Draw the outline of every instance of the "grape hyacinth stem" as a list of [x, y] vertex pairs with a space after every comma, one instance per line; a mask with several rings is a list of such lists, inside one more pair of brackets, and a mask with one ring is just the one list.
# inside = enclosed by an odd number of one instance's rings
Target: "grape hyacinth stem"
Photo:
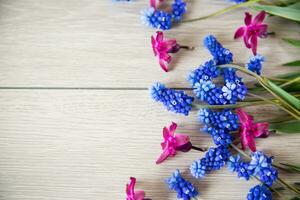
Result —
[[196, 48], [192, 46], [182, 45], [178, 46], [180, 47], [180, 49], [190, 50], [194, 50]]
[[280, 183], [284, 186], [285, 186], [289, 189], [293, 191], [297, 194], [300, 195], [300, 191], [298, 190], [293, 186], [287, 183], [279, 177], [278, 178], [279, 183]]
[[290, 111], [286, 108], [280, 105], [279, 104], [272, 101], [268, 99], [255, 94], [249, 93], [248, 91], [248, 95], [251, 96], [259, 98], [267, 102], [269, 102], [269, 103], [274, 105], [285, 111], [291, 115], [295, 118], [299, 120], [297, 115], [296, 115]]
[[300, 81], [300, 77], [298, 77], [296, 78], [291, 80], [287, 82], [280, 85], [280, 87], [285, 87], [295, 82], [296, 82]]
[[195, 150], [199, 151], [204, 152], [208, 150], [205, 148], [198, 147], [194, 146], [190, 147], [194, 150]]

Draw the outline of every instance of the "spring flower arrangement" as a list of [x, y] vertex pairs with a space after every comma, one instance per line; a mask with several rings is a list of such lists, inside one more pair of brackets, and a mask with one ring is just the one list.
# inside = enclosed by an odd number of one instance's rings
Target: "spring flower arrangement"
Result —
[[[246, 48], [251, 49], [253, 56], [242, 64], [235, 61], [233, 53], [222, 45], [214, 35], [208, 35], [203, 40], [203, 45], [211, 53], [211, 59], [201, 64], [186, 77], [195, 96], [190, 96], [183, 91], [170, 88], [161, 83], [154, 83], [150, 88], [150, 94], [153, 100], [160, 103], [170, 112], [187, 116], [192, 109], [198, 110], [198, 120], [203, 126], [200, 131], [210, 135], [215, 146], [208, 148], [197, 147], [193, 144], [188, 135], [176, 133], [177, 124], [173, 121], [169, 127], [164, 127], [162, 132], [163, 140], [161, 144], [161, 153], [156, 160], [156, 164], [162, 164], [180, 152], [186, 153], [192, 150], [205, 152], [204, 156], [191, 163], [188, 169], [194, 178], [200, 181], [208, 174], [227, 166], [229, 171], [237, 174], [237, 177], [246, 181], [253, 179], [258, 180], [258, 185], [250, 188], [248, 193], [240, 197], [250, 200], [271, 200], [273, 195], [286, 199], [280, 191], [289, 190], [294, 195], [293, 200], [300, 199], [300, 189], [297, 183], [288, 183], [281, 178], [279, 172], [280, 170], [300, 172], [300, 166], [291, 164], [274, 162], [274, 158], [257, 149], [255, 142], [256, 138], [266, 138], [277, 132], [285, 132], [300, 133], [300, 76], [299, 72], [272, 77], [265, 77], [262, 72], [265, 56], [258, 54], [258, 38], [265, 38], [270, 34], [267, 30], [269, 26], [263, 22], [267, 12], [276, 15], [267, 9], [264, 9], [254, 17], [249, 12], [245, 13], [244, 25], [237, 28], [234, 39], [243, 39]], [[169, 10], [160, 10], [160, 6], [165, 0], [150, 0], [150, 7], [142, 13], [143, 22], [149, 27], [162, 30], [168, 30], [176, 23], [181, 22], [186, 10], [187, 2], [180, 0], [175, 0]], [[162, 69], [167, 72], [172, 58], [170, 54], [174, 54], [183, 49], [190, 50], [194, 48], [180, 45], [175, 39], [165, 39], [163, 31], [158, 31], [151, 38], [153, 53]], [[169, 188], [177, 193], [177, 199], [189, 200], [194, 199], [199, 199], [200, 193], [193, 185], [182, 176], [179, 170], [175, 170], [165, 181]], [[276, 106], [287, 114], [282, 117], [269, 119], [268, 122], [257, 122], [252, 115], [248, 114], [242, 107], [261, 105], [268, 104]], [[217, 15], [241, 6], [255, 5], [251, 8], [258, 9], [262, 6], [279, 6], [285, 9], [295, 9], [300, 11], [299, 2], [292, 0], [287, 1], [283, 0], [277, 2], [254, 0], [230, 0], [237, 4], [212, 16]], [[126, 187], [127, 200], [146, 200], [145, 191], [135, 191], [136, 178], [130, 178], [130, 182]], [[258, 83], [254, 84], [245, 83], [237, 73], [238, 72], [251, 77]], [[299, 60], [286, 64], [290, 66], [299, 66]], [[300, 42], [289, 39], [289, 43], [299, 46]], [[300, 21], [299, 12], [292, 16]], [[193, 21], [206, 18], [206, 17], [187, 21]], [[280, 189], [275, 185], [281, 185]]]

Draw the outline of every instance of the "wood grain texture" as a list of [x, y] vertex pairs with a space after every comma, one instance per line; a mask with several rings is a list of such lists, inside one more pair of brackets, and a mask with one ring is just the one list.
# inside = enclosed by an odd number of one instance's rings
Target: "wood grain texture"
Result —
[[[129, 4], [117, 4], [107, 0], [39, 0], [0, 0], [0, 6], [0, 189], [0, 200], [109, 200], [124, 199], [125, 189], [129, 176], [135, 176], [138, 180], [137, 187], [146, 190], [147, 195], [154, 200], [175, 199], [175, 194], [167, 190], [163, 180], [176, 169], [182, 169], [186, 177], [197, 185], [201, 193], [201, 198], [209, 200], [237, 200], [244, 199], [247, 192], [256, 182], [239, 180], [225, 169], [211, 174], [201, 182], [195, 180], [189, 175], [188, 168], [192, 161], [202, 157], [203, 153], [193, 152], [179, 155], [162, 165], [156, 166], [154, 162], [160, 152], [161, 133], [162, 127], [173, 121], [179, 123], [178, 132], [189, 134], [193, 143], [199, 146], [208, 146], [212, 144], [210, 137], [199, 131], [200, 125], [197, 121], [197, 111], [193, 110], [190, 116], [185, 117], [167, 113], [161, 105], [153, 103], [146, 90], [115, 90], [119, 88], [144, 88], [159, 80], [173, 87], [187, 87], [186, 78], [188, 72], [210, 57], [206, 50], [202, 47], [202, 38], [208, 34], [214, 34], [229, 48], [233, 51], [237, 62], [243, 62], [250, 56], [250, 52], [245, 49], [241, 41], [233, 41], [232, 36], [236, 27], [242, 24], [243, 9], [215, 18], [189, 24], [182, 24], [166, 33], [167, 37], [175, 37], [180, 43], [195, 46], [195, 51], [182, 51], [175, 56], [172, 65], [173, 70], [169, 73], [163, 73], [153, 57], [149, 39], [154, 30], [141, 26], [139, 13], [141, 9], [146, 8], [148, 1], [138, 0]], [[273, 17], [268, 19], [270, 30], [276, 30], [276, 36], [261, 41], [260, 52], [268, 58], [263, 72], [268, 75], [278, 74], [284, 70], [279, 64], [299, 58], [299, 51], [282, 41], [282, 37], [298, 37], [299, 26]], [[275, 135], [267, 139], [258, 140], [258, 148], [275, 157], [275, 162], [300, 162], [299, 151], [300, 138], [296, 135], [284, 136]], [[204, 15], [229, 5], [222, 0], [190, 0], [188, 18]], [[265, 107], [258, 109], [248, 109], [258, 120], [280, 113], [275, 107]], [[299, 181], [299, 176], [281, 174], [288, 181]], [[24, 90], [2, 89], [6, 87], [21, 87], [30, 88]], [[91, 89], [73, 90], [63, 89], [67, 87]], [[36, 87], [53, 88], [40, 90]]]
[[[197, 47], [194, 51], [182, 51], [175, 55], [171, 66], [174, 70], [167, 74], [162, 72], [153, 55], [150, 43], [150, 36], [156, 31], [143, 26], [140, 19], [140, 11], [148, 6], [148, 0], [141, 0], [128, 4], [119, 4], [113, 3], [109, 0], [88, 0], [84, 1], [76, 0], [55, 0], [51, 1], [45, 0], [38, 1], [32, 0], [0, 0], [0, 63], [1, 67], [0, 86], [56, 87], [147, 87], [158, 79], [172, 86], [179, 87], [187, 86], [186, 79], [187, 73], [210, 57], [207, 51], [202, 47], [202, 39], [208, 34], [215, 34], [223, 44], [234, 52], [236, 62], [245, 62], [252, 53], [244, 47], [242, 41], [233, 41], [234, 30], [243, 23], [243, 10], [241, 9], [221, 16], [198, 22], [182, 24], [167, 32], [167, 36], [176, 38], [180, 44]], [[266, 20], [270, 25], [270, 31], [275, 31], [276, 35], [266, 40], [260, 40], [259, 53], [267, 57], [264, 73], [270, 75], [274, 69], [280, 72], [280, 64], [299, 58], [299, 51], [282, 41], [281, 37], [298, 37], [299, 25], [273, 17]], [[208, 14], [230, 5], [222, 0], [190, 0], [189, 5], [189, 13], [185, 18], [191, 18]]]
[[[7, 200], [53, 200], [75, 199], [96, 200], [124, 199], [124, 188], [129, 176], [135, 176], [139, 181], [136, 187], [145, 189], [149, 197], [159, 200], [175, 199], [174, 193], [168, 191], [163, 181], [173, 170], [178, 169], [185, 171], [184, 175], [197, 185], [202, 194], [202, 198], [214, 200], [221, 199], [235, 200], [244, 199], [248, 189], [257, 182], [253, 181], [248, 182], [236, 179], [236, 174], [231, 174], [225, 169], [211, 174], [200, 183], [189, 175], [188, 168], [192, 161], [203, 156], [203, 153], [193, 152], [179, 155], [162, 165], [156, 166], [154, 162], [160, 152], [159, 145], [161, 138], [161, 129], [172, 121], [179, 123], [178, 133], [184, 133], [189, 134], [193, 143], [199, 146], [208, 146], [212, 144], [209, 136], [199, 132], [200, 126], [196, 119], [196, 110], [188, 117], [179, 116], [171, 113], [163, 112], [161, 105], [152, 102], [147, 91], [83, 91], [31, 90], [24, 91], [2, 90], [0, 94], [0, 188], [0, 199]], [[299, 153], [299, 135], [273, 136], [267, 139], [258, 140], [258, 148], [276, 157], [275, 161], [300, 162]], [[263, 116], [266, 110], [256, 111], [256, 116]], [[299, 176], [288, 176], [289, 180], [299, 180]], [[279, 111], [269, 108], [267, 112], [271, 114]]]

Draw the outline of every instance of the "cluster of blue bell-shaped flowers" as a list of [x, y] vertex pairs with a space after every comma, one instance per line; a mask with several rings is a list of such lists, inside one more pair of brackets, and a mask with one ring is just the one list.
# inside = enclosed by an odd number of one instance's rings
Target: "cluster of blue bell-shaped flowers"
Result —
[[[233, 157], [230, 150], [230, 146], [234, 139], [231, 132], [239, 130], [239, 122], [237, 114], [231, 109], [225, 109], [220, 111], [216, 111], [211, 109], [200, 109], [198, 115], [199, 121], [205, 126], [200, 130], [210, 134], [216, 146], [209, 148], [204, 157], [194, 161], [190, 167], [190, 172], [195, 178], [200, 179], [204, 177], [209, 172], [220, 169], [227, 164], [230, 171], [238, 173], [238, 177], [248, 180], [252, 177], [258, 177], [262, 184], [251, 188], [247, 195], [247, 199], [252, 200], [259, 200], [263, 199], [268, 200], [272, 198], [269, 188], [278, 177], [278, 172], [272, 165], [272, 158], [265, 155], [258, 151], [253, 153], [251, 157], [251, 161], [247, 162], [242, 161], [239, 155]], [[214, 36], [210, 35], [204, 39], [204, 45], [209, 51], [214, 58], [202, 64], [188, 75], [188, 80], [193, 89], [196, 99], [203, 101], [211, 105], [216, 105], [235, 104], [239, 101], [245, 99], [247, 92], [247, 88], [243, 82], [241, 77], [238, 77], [235, 69], [229, 67], [233, 60], [233, 54], [221, 45]], [[155, 101], [163, 103], [167, 110], [176, 113], [188, 115], [193, 106], [194, 98], [186, 94], [182, 91], [175, 90], [167, 87], [160, 83], [155, 83], [150, 89], [151, 96]], [[262, 63], [264, 60], [262, 56], [258, 55], [251, 58], [245, 67], [258, 74], [261, 74]], [[215, 83], [214, 78], [223, 77], [223, 84]], [[218, 65], [228, 65], [228, 67], [218, 67]], [[190, 199], [188, 196], [184, 199]]]

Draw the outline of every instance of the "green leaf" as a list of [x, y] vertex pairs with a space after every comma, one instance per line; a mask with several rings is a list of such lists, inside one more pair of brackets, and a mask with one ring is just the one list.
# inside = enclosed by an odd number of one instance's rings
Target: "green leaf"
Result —
[[[291, 8], [300, 9], [300, 2], [296, 3], [294, 2], [295, 3], [290, 3], [288, 7]], [[300, 0], [298, 0], [298, 1], [299, 1]]]
[[298, 82], [296, 83], [294, 83], [287, 86], [283, 87], [285, 91], [290, 92], [299, 92], [300, 90], [300, 83]]
[[284, 163], [280, 163], [280, 164], [290, 168], [291, 169], [297, 172], [300, 172], [300, 165], [290, 164]]
[[[283, 38], [283, 40], [287, 42], [296, 47], [300, 48], [300, 40], [289, 38]], [[300, 13], [300, 10], [299, 11]]]
[[281, 3], [287, 5], [294, 4], [298, 2], [300, 0], [280, 0]]
[[271, 81], [266, 79], [266, 81], [269, 87], [272, 91], [283, 99], [292, 106], [298, 110], [300, 110], [300, 100], [295, 97], [284, 90], [275, 84]]
[[[276, 6], [260, 5], [255, 5], [254, 8], [258, 10], [263, 10], [270, 14], [282, 17], [288, 19], [296, 21], [300, 21], [300, 14], [299, 10], [298, 5], [293, 4], [293, 5], [285, 7]], [[298, 4], [297, 2], [296, 4]]]
[[270, 124], [269, 128], [271, 129], [275, 129], [275, 130], [280, 132], [281, 133], [293, 134], [295, 133], [300, 134], [300, 122], [298, 121], [291, 121], [287, 122], [273, 123]]
[[291, 80], [300, 76], [300, 72], [290, 72], [292, 73], [288, 73], [276, 76], [278, 78], [284, 79], [288, 79]]
[[288, 66], [292, 67], [296, 66], [300, 66], [300, 60], [295, 60], [297, 61], [294, 61], [283, 64], [283, 66]]
[[289, 200], [300, 200], [300, 197], [294, 197]]

